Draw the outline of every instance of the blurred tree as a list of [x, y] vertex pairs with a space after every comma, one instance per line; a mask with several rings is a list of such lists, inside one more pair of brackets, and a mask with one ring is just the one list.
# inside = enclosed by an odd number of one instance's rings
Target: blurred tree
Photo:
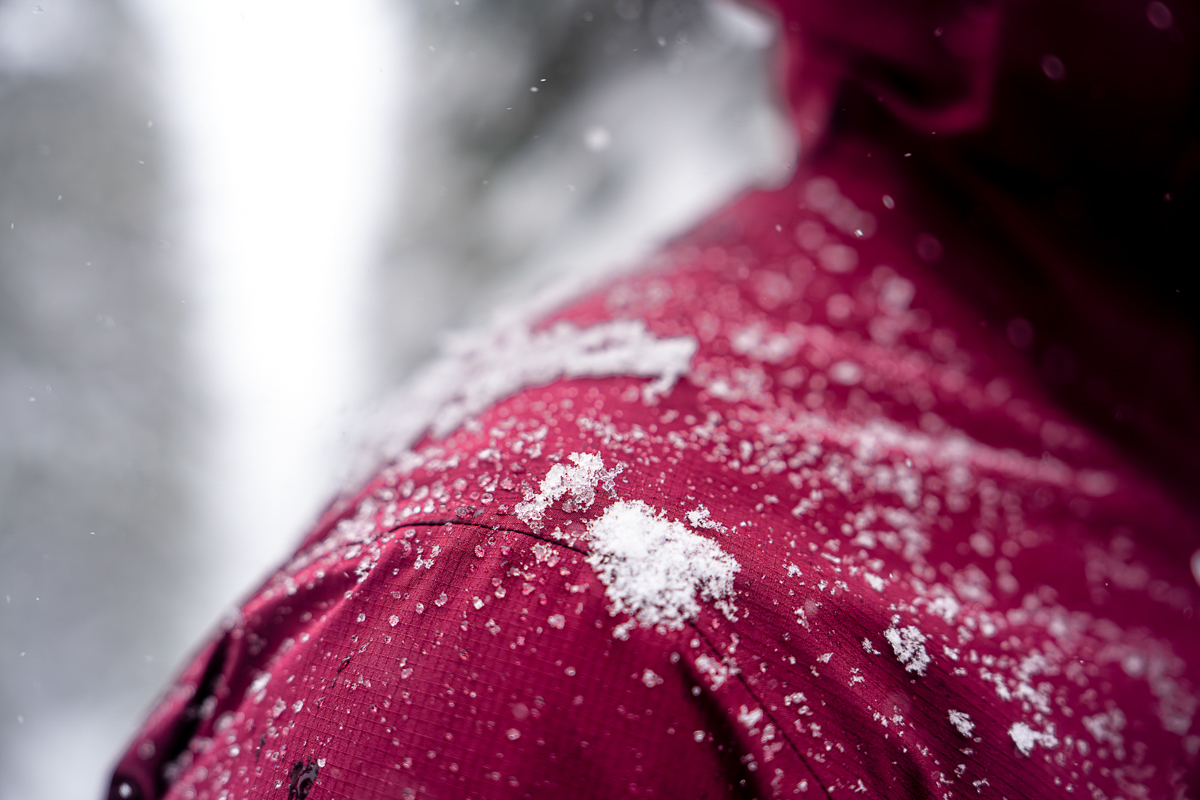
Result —
[[[147, 66], [139, 35], [113, 0], [30, 3], [9, 1], [0, 8], [0, 798], [35, 798], [97, 792], [102, 768], [192, 635], [172, 624], [187, 594], [166, 589], [187, 584], [193, 521], [187, 492], [197, 409], [191, 394], [183, 335], [188, 313], [169, 237], [163, 153], [153, 123], [153, 101], [142, 82]], [[58, 767], [70, 753], [70, 770]]]

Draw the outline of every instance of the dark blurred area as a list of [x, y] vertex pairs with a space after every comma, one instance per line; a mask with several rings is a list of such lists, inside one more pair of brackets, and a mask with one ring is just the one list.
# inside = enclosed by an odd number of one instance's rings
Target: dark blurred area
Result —
[[986, 129], [964, 137], [932, 171], [953, 180], [970, 172], [978, 176], [964, 222], [995, 237], [997, 250], [1007, 248], [1020, 268], [984, 292], [997, 325], [1027, 319], [1036, 333], [1023, 349], [1036, 363], [1048, 388], [1090, 425], [1116, 442], [1197, 512], [1200, 507], [1200, 275], [1200, 11], [1193, 2], [1104, 2], [1011, 5], [1007, 24], [1013, 32], [1002, 39], [992, 118]]
[[905, 178], [924, 208], [945, 214], [941, 244], [950, 252], [981, 240], [989, 257], [976, 259], [969, 269], [938, 267], [947, 285], [978, 308], [981, 323], [1005, 331], [1013, 347], [1034, 364], [1047, 391], [1087, 425], [1120, 446], [1144, 471], [1171, 486], [1184, 503], [1200, 511], [1195, 489], [1200, 467], [1200, 154], [1200, 12], [1193, 1], [1127, 0], [1028, 2], [1016, 0], [927, 0], [902, 6], [870, 0], [837, 3], [780, 0], [788, 32], [804, 55], [795, 66], [789, 91], [796, 106], [824, 91], [832, 97], [827, 143], [860, 138], [903, 160]]

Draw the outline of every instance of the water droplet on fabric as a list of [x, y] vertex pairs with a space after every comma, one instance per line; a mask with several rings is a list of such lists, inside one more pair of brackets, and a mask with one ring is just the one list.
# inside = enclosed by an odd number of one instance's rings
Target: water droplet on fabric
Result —
[[856, 385], [862, 380], [863, 374], [862, 369], [859, 365], [849, 361], [840, 361], [831, 366], [828, 372], [830, 380], [841, 385], [847, 386]]
[[833, 179], [826, 177], [816, 177], [806, 183], [803, 196], [804, 203], [810, 208], [822, 213], [831, 211], [841, 198], [841, 195], [837, 184]]
[[1056, 56], [1052, 54], [1045, 54], [1041, 60], [1041, 68], [1046, 77], [1053, 81], [1062, 81], [1066, 75], [1065, 67], [1062, 61]]
[[1160, 30], [1166, 30], [1172, 27], [1173, 23], [1173, 15], [1169, 8], [1163, 3], [1156, 0], [1147, 5], [1146, 12], [1149, 22], [1156, 28]]
[[805, 220], [798, 224], [795, 230], [795, 240], [802, 248], [810, 252], [814, 252], [824, 243], [826, 236], [824, 226], [817, 220]]
[[919, 258], [926, 263], [931, 264], [935, 264], [942, 258], [943, 252], [943, 246], [939, 239], [928, 233], [921, 233], [916, 237], [915, 244], [915, 249]]
[[858, 253], [854, 248], [847, 245], [838, 244], [824, 245], [818, 253], [818, 261], [821, 267], [827, 271], [836, 274], [842, 274], [852, 272], [858, 265]]
[[853, 231], [853, 236], [857, 239], [868, 239], [872, 237], [877, 230], [877, 224], [874, 215], [864, 213], [859, 219], [857, 225]]
[[1029, 348], [1034, 343], [1034, 330], [1032, 324], [1026, 319], [1020, 317], [1016, 317], [1008, 321], [1006, 328], [1006, 335], [1011, 345], [1018, 350], [1024, 350]]

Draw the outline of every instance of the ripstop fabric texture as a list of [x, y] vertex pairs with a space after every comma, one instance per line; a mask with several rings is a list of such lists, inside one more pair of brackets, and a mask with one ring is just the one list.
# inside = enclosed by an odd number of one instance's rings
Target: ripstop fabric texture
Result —
[[[776, 191], [749, 194], [666, 248], [649, 265], [520, 332], [521, 348], [498, 348], [500, 371], [565, 361], [556, 378], [465, 409], [384, 468], [354, 497], [338, 501], [290, 560], [224, 625], [155, 710], [114, 773], [112, 798], [362, 798], [1189, 797], [1198, 790], [1196, 585], [1189, 562], [1198, 541], [1194, 520], [1159, 487], [1055, 404], [1002, 329], [946, 287], [941, 275], [989, 256], [938, 230], [938, 211], [905, 194], [906, 161], [849, 138]], [[465, 375], [455, 397], [471, 396], [478, 375]]]

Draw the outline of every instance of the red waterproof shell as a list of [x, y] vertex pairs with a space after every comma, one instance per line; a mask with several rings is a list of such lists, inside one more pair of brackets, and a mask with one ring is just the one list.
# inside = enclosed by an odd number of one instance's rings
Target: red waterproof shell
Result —
[[498, 332], [444, 372], [458, 381], [426, 435], [325, 518], [291, 558], [214, 637], [164, 698], [115, 770], [112, 798], [417, 798], [812, 797], [1157, 798], [1198, 796], [1198, 593], [1190, 562], [1198, 541], [1194, 519], [1047, 396], [1037, 372], [1011, 345], [1023, 333], [990, 323], [947, 277], [998, 261], [948, 209], [912, 188], [911, 163], [865, 139], [843, 136], [780, 190], [748, 195], [671, 245], [644, 268], [530, 326]]

